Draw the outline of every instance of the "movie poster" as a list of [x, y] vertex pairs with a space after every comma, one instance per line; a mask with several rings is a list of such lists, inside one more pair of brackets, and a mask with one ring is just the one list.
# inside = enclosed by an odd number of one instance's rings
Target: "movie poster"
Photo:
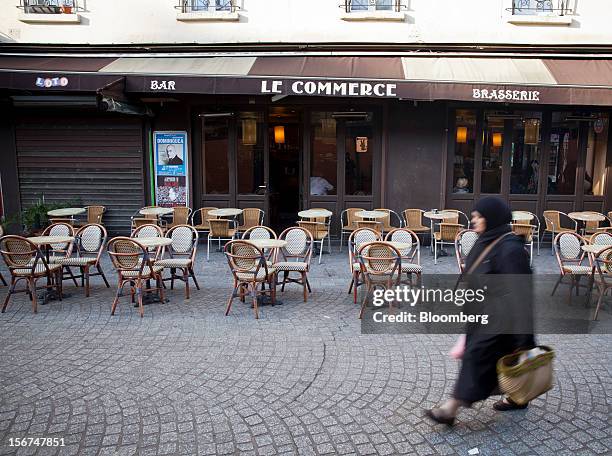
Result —
[[154, 144], [156, 195], [156, 205], [163, 207], [185, 206], [189, 205], [188, 168], [187, 132], [180, 131], [164, 132], [154, 132]]

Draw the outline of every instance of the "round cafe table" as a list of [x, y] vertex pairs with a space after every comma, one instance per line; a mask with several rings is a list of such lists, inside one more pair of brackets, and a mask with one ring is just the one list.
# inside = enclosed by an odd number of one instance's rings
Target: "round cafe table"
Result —
[[287, 244], [287, 240], [273, 239], [255, 239], [246, 241], [253, 244], [257, 247], [261, 249], [273, 249], [285, 247]]
[[385, 218], [388, 214], [387, 212], [381, 211], [371, 210], [373, 211], [364, 210], [362, 211], [356, 212], [355, 215], [364, 219], [370, 220], [374, 220], [382, 218]]
[[612, 247], [612, 245], [601, 245], [587, 244], [582, 246], [582, 250], [588, 253], [589, 254], [595, 255], [607, 248]]
[[[48, 236], [37, 236], [26, 238], [31, 242], [37, 246], [41, 247], [44, 246], [45, 256], [47, 263], [49, 262], [49, 257], [50, 247], [55, 244], [66, 244], [74, 241], [74, 237], [57, 235], [50, 235]], [[56, 291], [47, 289], [42, 294], [40, 297], [44, 306], [49, 300], [58, 299], [59, 297]], [[69, 294], [63, 293], [63, 297], [69, 297]]]
[[132, 239], [140, 244], [144, 247], [150, 248], [161, 247], [166, 246], [172, 244], [172, 239], [164, 237], [136, 237]]
[[139, 211], [140, 215], [151, 216], [157, 216], [157, 217], [170, 214], [173, 213], [174, 208], [168, 207], [154, 207], [152, 208], [144, 208]]
[[532, 220], [533, 218], [534, 217], [530, 214], [525, 212], [517, 211], [513, 211], [512, 214], [512, 221], [524, 222], [528, 222]]
[[63, 209], [58, 209], [47, 211], [47, 215], [51, 217], [71, 217], [77, 215], [82, 214], [86, 212], [86, 208], [61, 208]]
[[403, 250], [411, 248], [414, 244], [409, 243], [393, 241], [385, 241], [385, 244], [387, 244], [393, 247], [399, 251], [401, 252]]
[[572, 212], [566, 215], [573, 220], [578, 222], [582, 222], [581, 232], [584, 234], [586, 227], [586, 222], [600, 222], [605, 220], [607, 218], [601, 214], [590, 212], [580, 211], [582, 212]]
[[309, 210], [305, 210], [298, 212], [298, 216], [302, 218], [308, 219], [317, 218], [326, 218], [331, 216], [334, 214], [330, 211], [325, 209], [307, 209]]
[[234, 208], [219, 208], [221, 209], [217, 209], [209, 211], [208, 214], [217, 217], [232, 217], [240, 215], [243, 211], [242, 209]]

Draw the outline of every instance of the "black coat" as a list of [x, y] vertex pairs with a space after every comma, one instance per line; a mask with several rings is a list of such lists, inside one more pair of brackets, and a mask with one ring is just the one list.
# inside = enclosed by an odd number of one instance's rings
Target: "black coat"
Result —
[[[513, 352], [520, 348], [531, 348], [535, 345], [534, 334], [484, 334], [474, 331], [468, 325], [466, 337], [466, 345], [459, 376], [455, 386], [454, 397], [468, 404], [488, 398], [491, 394], [498, 394], [498, 387], [496, 367], [497, 361], [503, 356]], [[494, 247], [492, 251], [476, 269], [475, 274], [531, 274], [528, 257], [524, 247], [524, 240], [516, 235], [508, 235]], [[468, 258], [468, 265], [475, 260], [476, 255], [498, 236], [494, 236], [483, 243], [474, 245], [476, 252]], [[532, 276], [527, 276], [524, 280], [530, 280]], [[500, 229], [501, 234], [507, 230]]]

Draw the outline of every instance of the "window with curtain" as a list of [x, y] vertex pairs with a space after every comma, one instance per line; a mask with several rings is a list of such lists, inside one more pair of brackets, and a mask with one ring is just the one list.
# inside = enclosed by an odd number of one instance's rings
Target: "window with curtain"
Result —
[[476, 110], [457, 110], [455, 114], [455, 153], [453, 177], [453, 193], [473, 193], [476, 133]]
[[393, 10], [396, 3], [396, 0], [347, 0], [349, 6], [348, 10], [353, 11], [381, 10]]
[[481, 166], [481, 193], [499, 194], [501, 191], [502, 163], [504, 132], [504, 119], [499, 117], [495, 117], [495, 114], [489, 114], [485, 113], [485, 123], [483, 135], [483, 146]]
[[207, 11], [214, 8], [217, 11], [227, 11], [231, 10], [232, 6], [232, 0], [191, 0], [187, 6], [189, 6], [191, 11]]
[[[553, 0], [513, 0], [512, 7], [512, 14], [517, 15], [526, 15], [551, 14], [554, 12], [555, 8], [553, 4]], [[555, 2], [558, 0], [554, 0]]]
[[559, 195], [574, 195], [576, 188], [576, 175], [579, 151], [579, 121], [571, 119], [571, 112], [553, 112], [550, 137], [550, 153], [548, 161], [548, 169], [547, 184], [548, 194]]
[[510, 194], [537, 194], [538, 190], [540, 162], [541, 140], [540, 128], [541, 124], [541, 113], [537, 112], [520, 112], [521, 118], [513, 121], [513, 125], [511, 143], [511, 152], [510, 161], [511, 173]]
[[262, 113], [256, 112], [241, 112], [239, 116], [237, 126], [238, 130], [237, 153], [237, 185], [239, 194], [258, 194], [263, 193], [264, 177], [264, 130], [263, 117]]
[[606, 172], [606, 157], [608, 145], [609, 117], [607, 113], [596, 113], [594, 122], [589, 122], [589, 128], [585, 166], [584, 187], [584, 195], [602, 196], [604, 192]]
[[204, 158], [205, 192], [209, 194], [229, 194], [229, 174], [228, 161], [229, 143], [228, 139], [229, 127], [229, 120], [226, 118], [211, 118], [204, 121]]
[[372, 138], [373, 140], [373, 129], [370, 115], [367, 120], [346, 120], [345, 153], [345, 195], [372, 195], [373, 161]]
[[311, 117], [311, 151], [310, 174], [310, 195], [337, 195], [337, 151], [336, 128], [336, 120], [331, 117], [332, 112], [312, 112]]

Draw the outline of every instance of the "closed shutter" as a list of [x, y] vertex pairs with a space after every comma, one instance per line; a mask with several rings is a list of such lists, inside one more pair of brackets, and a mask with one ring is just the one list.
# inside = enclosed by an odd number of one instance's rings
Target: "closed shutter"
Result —
[[143, 156], [143, 128], [141, 119], [118, 117], [93, 117], [73, 118], [49, 116], [17, 120], [16, 126], [16, 142], [19, 184], [22, 207], [27, 207], [35, 203], [44, 195], [45, 202], [69, 202], [80, 207], [90, 205], [105, 205], [107, 210], [102, 221], [110, 233], [127, 233], [130, 229], [130, 216], [144, 205]]

